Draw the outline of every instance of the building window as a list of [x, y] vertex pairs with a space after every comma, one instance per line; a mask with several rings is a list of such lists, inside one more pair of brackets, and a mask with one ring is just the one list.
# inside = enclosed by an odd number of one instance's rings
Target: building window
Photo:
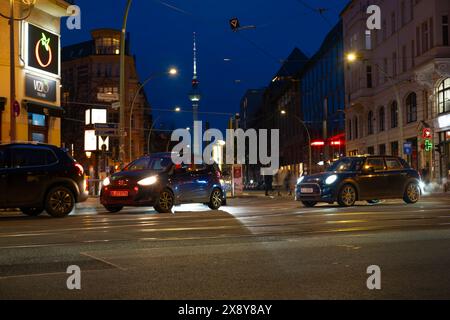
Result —
[[412, 93], [407, 97], [406, 101], [406, 105], [407, 123], [417, 122], [417, 98], [416, 93]]
[[399, 145], [397, 141], [393, 142], [391, 142], [391, 155], [394, 156], [398, 156], [399, 154]]
[[392, 76], [395, 78], [397, 75], [397, 54], [395, 51], [392, 55]]
[[39, 142], [43, 143], [47, 143], [48, 141], [48, 117], [44, 115], [38, 114], [30, 113], [28, 114], [29, 132], [29, 138], [28, 136], [29, 141]]
[[351, 141], [352, 139], [352, 124], [350, 119], [348, 122], [348, 140]]
[[379, 155], [386, 155], [386, 146], [385, 144], [381, 144], [380, 146], [379, 144]]
[[405, 44], [402, 48], [402, 73], [405, 73], [407, 70], [407, 48]]
[[368, 116], [367, 122], [368, 130], [368, 135], [370, 135], [374, 134], [373, 119], [373, 112], [371, 111], [369, 111]]
[[391, 128], [397, 128], [398, 126], [398, 106], [396, 101], [394, 101], [391, 105], [390, 112], [391, 124]]
[[371, 88], [373, 87], [372, 74], [372, 66], [367, 66], [366, 69], [367, 84], [367, 88]]
[[357, 139], [359, 138], [358, 121], [358, 118], [356, 117], [355, 117], [353, 122], [354, 124], [354, 138]]
[[402, 1], [401, 4], [401, 22], [402, 28], [406, 23], [405, 12], [406, 10], [405, 1]]
[[119, 39], [111, 38], [99, 38], [95, 40], [96, 44], [96, 53], [99, 55], [116, 55], [120, 54], [120, 41]]
[[442, 39], [443, 46], [449, 46], [449, 19], [448, 15], [444, 15], [446, 16], [442, 16], [442, 33], [443, 41]]
[[438, 88], [438, 110], [439, 114], [450, 112], [450, 78], [445, 79]]
[[426, 22], [422, 23], [422, 54], [426, 53], [429, 49], [429, 35], [428, 24], [429, 23]]
[[384, 107], [381, 107], [379, 110], [379, 131], [381, 132], [385, 131], [385, 111]]
[[391, 35], [394, 35], [396, 31], [396, 16], [394, 11], [391, 15]]
[[368, 154], [370, 155], [374, 155], [375, 153], [374, 147], [368, 147]]

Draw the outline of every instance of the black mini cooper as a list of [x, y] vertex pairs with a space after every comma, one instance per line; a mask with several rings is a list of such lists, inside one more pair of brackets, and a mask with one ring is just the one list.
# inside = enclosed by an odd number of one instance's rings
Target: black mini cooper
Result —
[[326, 172], [314, 175], [299, 178], [296, 189], [296, 200], [301, 202], [307, 207], [313, 207], [319, 202], [325, 202], [331, 204], [338, 202], [339, 206], [349, 207], [354, 205], [356, 201], [366, 200], [370, 203], [376, 203], [382, 199], [402, 199], [408, 204], [412, 204], [418, 202], [421, 194], [421, 179], [419, 173], [413, 169], [402, 158], [387, 156], [366, 156], [362, 157], [349, 157], [343, 158], [333, 163]]

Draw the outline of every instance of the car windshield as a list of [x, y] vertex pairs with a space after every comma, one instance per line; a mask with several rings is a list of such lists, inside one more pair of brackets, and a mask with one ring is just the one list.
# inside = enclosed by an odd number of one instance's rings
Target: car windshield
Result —
[[153, 156], [149, 157], [144, 157], [136, 160], [129, 164], [123, 171], [134, 171], [149, 170], [160, 171], [162, 172], [168, 170], [173, 164], [173, 163], [170, 157], [160, 156]]
[[361, 168], [363, 161], [363, 159], [350, 158], [343, 158], [333, 163], [327, 170], [329, 172], [346, 172], [357, 171]]

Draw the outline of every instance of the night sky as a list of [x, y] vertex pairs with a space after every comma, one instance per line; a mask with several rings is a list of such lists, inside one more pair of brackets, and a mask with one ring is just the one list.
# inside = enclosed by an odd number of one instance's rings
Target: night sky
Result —
[[[288, 56], [294, 47], [300, 48], [307, 56], [311, 56], [319, 47], [326, 34], [338, 20], [339, 14], [349, 0], [230, 0], [226, 1], [212, 0], [134, 0], [129, 16], [128, 29], [131, 35], [132, 52], [136, 55], [138, 71], [141, 81], [154, 73], [165, 71], [171, 66], [175, 66], [180, 70], [180, 74], [176, 79], [160, 78], [148, 84], [146, 90], [151, 105], [157, 109], [173, 109], [178, 106], [185, 110], [191, 106], [187, 96], [191, 88], [192, 68], [192, 33], [197, 33], [200, 86], [203, 96], [199, 111], [235, 113], [239, 111], [240, 100], [247, 89], [264, 87], [268, 84], [280, 66], [280, 61]], [[76, 0], [82, 11], [82, 30], [69, 31], [65, 27], [65, 18], [62, 27], [62, 46], [91, 39], [90, 30], [98, 28], [121, 28], [126, 0]], [[152, 112], [159, 128], [163, 123], [167, 127], [184, 127], [191, 126], [192, 113], [176, 114], [156, 111]], [[200, 119], [211, 123], [212, 127], [222, 129], [226, 128], [227, 116], [201, 114]], [[228, 24], [229, 18], [238, 17], [242, 25], [255, 25], [256, 29], [233, 33]], [[328, 8], [322, 16], [313, 8]]]

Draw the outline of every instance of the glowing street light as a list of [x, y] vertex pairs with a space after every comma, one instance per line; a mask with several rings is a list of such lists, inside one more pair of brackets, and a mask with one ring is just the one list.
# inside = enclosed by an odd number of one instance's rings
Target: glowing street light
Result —
[[357, 54], [353, 52], [351, 52], [347, 54], [346, 57], [347, 62], [351, 63], [355, 62], [358, 58]]
[[181, 112], [181, 108], [180, 107], [176, 107], [174, 111], [177, 112]]

